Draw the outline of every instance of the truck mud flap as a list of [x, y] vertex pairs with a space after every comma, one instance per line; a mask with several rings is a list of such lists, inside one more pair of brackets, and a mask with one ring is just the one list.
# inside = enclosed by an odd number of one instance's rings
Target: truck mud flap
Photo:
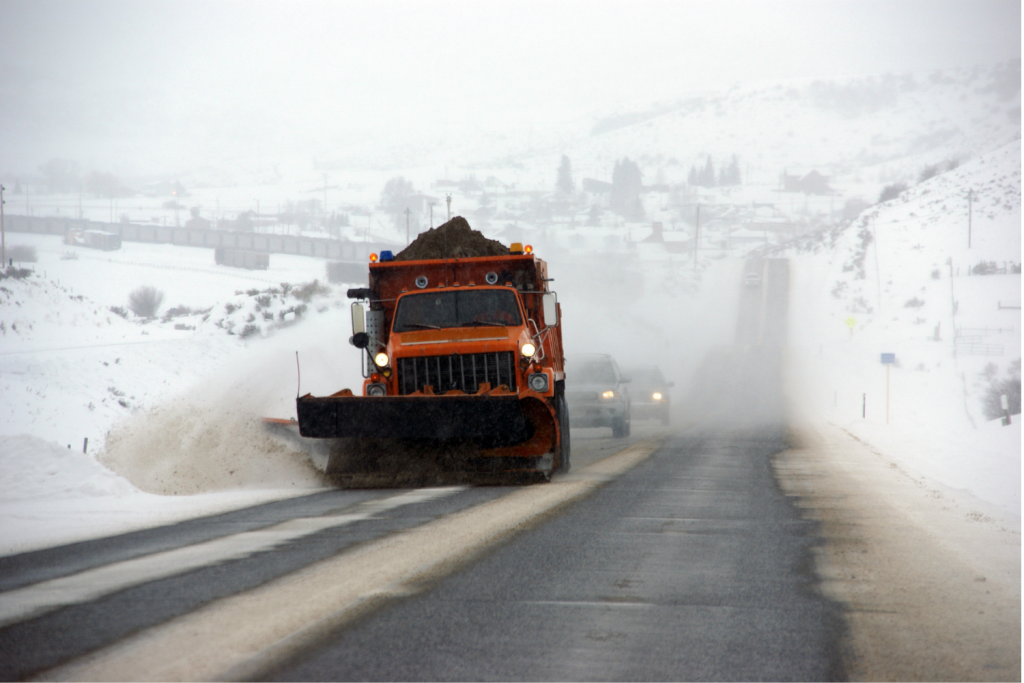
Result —
[[524, 442], [533, 436], [533, 429], [523, 412], [517, 396], [502, 396], [364, 397], [345, 396], [317, 397], [306, 395], [296, 400], [300, 436], [316, 438], [337, 438], [356, 437], [442, 440], [473, 440], [486, 447], [510, 446]]

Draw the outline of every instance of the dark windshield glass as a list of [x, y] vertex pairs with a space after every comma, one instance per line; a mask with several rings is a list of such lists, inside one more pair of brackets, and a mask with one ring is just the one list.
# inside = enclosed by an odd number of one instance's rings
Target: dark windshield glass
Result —
[[657, 368], [643, 368], [624, 371], [632, 380], [633, 385], [654, 386], [660, 386], [664, 384], [664, 380], [660, 372]]
[[606, 361], [590, 361], [584, 363], [577, 369], [571, 371], [573, 380], [583, 383], [602, 383], [615, 384], [616, 380], [614, 370], [611, 363]]
[[458, 327], [491, 326], [517, 326], [522, 324], [516, 294], [509, 289], [495, 290], [453, 290], [407, 295], [400, 300], [395, 317], [393, 332], [405, 332], [426, 329], [440, 329]]

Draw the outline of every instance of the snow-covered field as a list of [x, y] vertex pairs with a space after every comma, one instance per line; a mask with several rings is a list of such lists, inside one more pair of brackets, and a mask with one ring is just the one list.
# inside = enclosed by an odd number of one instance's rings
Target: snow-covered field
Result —
[[[8, 244], [35, 246], [38, 259], [31, 275], [0, 279], [0, 391], [5, 409], [0, 417], [0, 465], [4, 473], [0, 505], [0, 552], [10, 552], [168, 521], [303, 492], [324, 485], [306, 453], [268, 435], [259, 422], [260, 416], [293, 417], [300, 367], [303, 392], [332, 393], [336, 382], [358, 385], [358, 356], [348, 344], [348, 307], [342, 296], [308, 284], [324, 278], [322, 261], [274, 254], [268, 271], [249, 271], [213, 265], [212, 249], [126, 243], [120, 252], [101, 252], [64, 246], [59, 237], [9, 233]], [[109, 309], [128, 308], [128, 294], [143, 283], [165, 293], [165, 302], [155, 319], [123, 318]]]

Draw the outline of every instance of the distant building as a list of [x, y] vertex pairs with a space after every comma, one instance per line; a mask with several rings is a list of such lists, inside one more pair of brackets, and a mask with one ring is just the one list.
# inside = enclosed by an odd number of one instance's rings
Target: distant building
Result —
[[592, 194], [607, 194], [611, 192], [612, 184], [610, 183], [591, 178], [583, 178], [581, 184], [583, 191]]
[[199, 216], [193, 216], [185, 222], [184, 227], [191, 229], [210, 229], [211, 225], [211, 221]]
[[834, 194], [835, 192], [828, 184], [830, 178], [821, 174], [817, 170], [812, 170], [803, 176], [789, 175], [788, 169], [783, 172], [780, 178], [783, 191], [790, 192], [801, 192], [805, 194], [825, 195]]
[[649, 243], [657, 242], [659, 243], [664, 242], [663, 233], [663, 224], [660, 222], [654, 222], [652, 225], [652, 234], [640, 241]]

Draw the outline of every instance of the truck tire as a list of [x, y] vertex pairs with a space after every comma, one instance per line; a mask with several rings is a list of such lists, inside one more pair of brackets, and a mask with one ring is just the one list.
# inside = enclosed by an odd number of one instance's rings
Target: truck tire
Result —
[[556, 408], [561, 438], [559, 443], [557, 457], [558, 461], [556, 471], [560, 473], [569, 473], [571, 466], [571, 449], [569, 412], [567, 402], [563, 394], [556, 397]]

